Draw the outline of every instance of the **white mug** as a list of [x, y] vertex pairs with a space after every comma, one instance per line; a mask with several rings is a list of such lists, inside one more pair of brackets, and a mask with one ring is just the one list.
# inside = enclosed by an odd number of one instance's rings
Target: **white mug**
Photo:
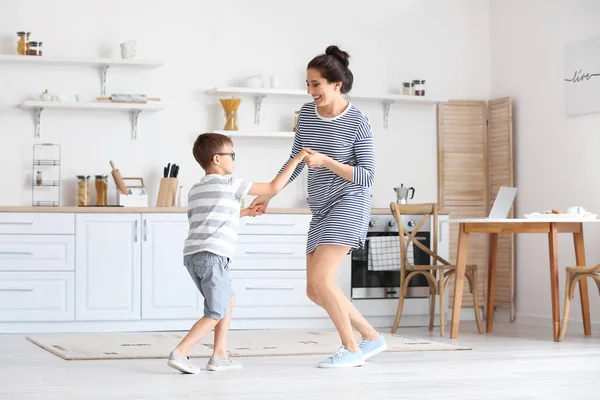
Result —
[[275, 89], [279, 88], [280, 77], [276, 75], [271, 75], [270, 78], [270, 87], [273, 89]]
[[123, 59], [128, 59], [132, 58], [136, 55], [136, 51], [135, 47], [136, 45], [136, 41], [134, 40], [130, 40], [120, 44], [121, 50], [121, 55]]

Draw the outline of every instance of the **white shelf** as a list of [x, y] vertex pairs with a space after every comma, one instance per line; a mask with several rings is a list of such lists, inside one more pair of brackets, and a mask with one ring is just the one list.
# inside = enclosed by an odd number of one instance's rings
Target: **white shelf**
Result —
[[132, 140], [137, 139], [137, 130], [139, 114], [143, 111], [148, 112], [155, 112], [160, 111], [166, 108], [165, 104], [159, 102], [155, 103], [140, 104], [124, 103], [98, 102], [71, 102], [33, 101], [29, 100], [21, 104], [21, 108], [28, 109], [32, 109], [36, 110], [36, 116], [35, 137], [40, 138], [41, 122], [41, 115], [43, 110], [50, 109], [77, 110], [117, 111], [124, 111], [131, 112], [133, 120], [132, 133]]
[[225, 135], [231, 137], [235, 137], [258, 138], [293, 138], [295, 134], [294, 132], [275, 132], [253, 131], [240, 131], [220, 130], [216, 130], [212, 132]]
[[145, 60], [125, 59], [97, 58], [77, 58], [67, 57], [45, 56], [32, 56], [10, 55], [0, 55], [0, 64], [38, 65], [51, 66], [49, 65], [62, 66], [104, 67], [132, 68], [141, 69], [154, 69], [160, 67], [165, 63], [161, 60]]
[[25, 101], [21, 106], [22, 108], [29, 109], [57, 109], [80, 110], [110, 110], [133, 111], [158, 111], [166, 109], [166, 105], [160, 102], [139, 104], [135, 103], [122, 103], [100, 102], [67, 102], [45, 101]]
[[243, 95], [241, 94], [258, 96], [259, 95], [270, 95], [293, 96], [301, 96], [309, 98], [309, 96], [306, 90], [280, 89], [258, 88], [234, 87], [217, 87], [212, 89], [207, 93], [212, 94], [220, 94]]
[[33, 56], [11, 55], [0, 55], [0, 64], [9, 64], [39, 66], [57, 66], [90, 67], [99, 68], [101, 73], [101, 94], [106, 96], [106, 90], [107, 72], [109, 68], [153, 69], [157, 68], [163, 65], [163, 61], [157, 60], [114, 59], [106, 58], [76, 58], [48, 56]]
[[[260, 121], [260, 113], [262, 101], [266, 96], [306, 97], [308, 101], [310, 97], [305, 90], [285, 89], [252, 88], [240, 87], [216, 87], [209, 90], [208, 94], [216, 95], [220, 94], [225, 95], [253, 96], [255, 100], [255, 124], [258, 125]], [[410, 96], [389, 94], [381, 96], [371, 95], [360, 95], [348, 94], [347, 97], [350, 101], [364, 101], [379, 102], [383, 105], [384, 128], [387, 129], [388, 125], [388, 121], [389, 111], [392, 104], [409, 104], [431, 106], [447, 101], [447, 99], [438, 99], [425, 96]]]

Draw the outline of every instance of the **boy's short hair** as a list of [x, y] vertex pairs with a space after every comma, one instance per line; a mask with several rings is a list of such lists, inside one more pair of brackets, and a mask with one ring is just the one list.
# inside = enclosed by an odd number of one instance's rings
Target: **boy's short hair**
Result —
[[224, 146], [229, 144], [233, 145], [232, 139], [224, 135], [215, 133], [205, 133], [198, 136], [193, 146], [193, 153], [194, 157], [201, 167], [206, 170], [211, 165], [213, 157], [216, 153], [220, 152]]

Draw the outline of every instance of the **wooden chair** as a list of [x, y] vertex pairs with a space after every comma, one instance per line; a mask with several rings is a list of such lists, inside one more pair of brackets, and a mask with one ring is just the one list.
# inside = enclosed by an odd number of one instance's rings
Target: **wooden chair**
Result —
[[[396, 333], [402, 314], [404, 300], [407, 294], [410, 280], [415, 276], [420, 274], [427, 278], [430, 291], [430, 308], [429, 331], [433, 329], [435, 310], [435, 297], [439, 294], [440, 308], [440, 335], [444, 335], [445, 322], [444, 317], [444, 295], [446, 287], [451, 279], [455, 276], [456, 266], [452, 265], [437, 254], [438, 234], [438, 205], [434, 203], [405, 205], [392, 202], [390, 208], [398, 226], [399, 232], [401, 256], [400, 265], [401, 283], [398, 307], [394, 323], [392, 327], [392, 333]], [[483, 333], [483, 328], [480, 316], [478, 300], [477, 265], [467, 265], [465, 275], [469, 283], [470, 291], [473, 295], [474, 309], [477, 326], [479, 333]], [[431, 265], [413, 265], [409, 263], [407, 254], [410, 243], [430, 255], [432, 259]], [[430, 234], [431, 250], [416, 239], [417, 235], [422, 227], [433, 215]], [[423, 215], [420, 221], [413, 227], [412, 232], [407, 232], [402, 222], [402, 214]]]
[[597, 285], [600, 293], [600, 264], [593, 267], [578, 266], [566, 268], [566, 287], [565, 294], [564, 311], [558, 341], [562, 341], [565, 335], [569, 316], [570, 302], [574, 297], [575, 288], [578, 282], [583, 279], [592, 278]]

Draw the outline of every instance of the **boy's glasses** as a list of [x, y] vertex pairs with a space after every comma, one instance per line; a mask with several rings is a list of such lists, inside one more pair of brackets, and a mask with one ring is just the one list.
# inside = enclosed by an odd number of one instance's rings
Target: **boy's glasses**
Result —
[[235, 161], [235, 152], [230, 152], [232, 153], [215, 153], [215, 155], [229, 155], [231, 156], [233, 161]]

